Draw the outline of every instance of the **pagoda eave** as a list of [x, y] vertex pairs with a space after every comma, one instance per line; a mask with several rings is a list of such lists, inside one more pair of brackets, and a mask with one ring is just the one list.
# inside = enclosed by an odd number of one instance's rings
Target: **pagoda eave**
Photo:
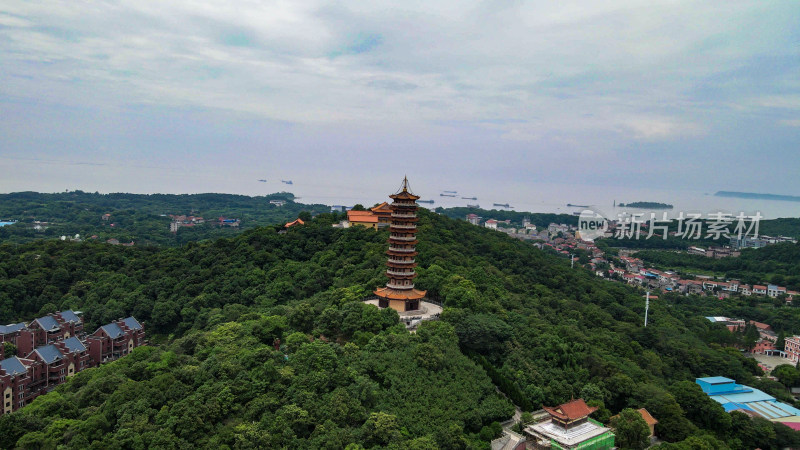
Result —
[[416, 289], [402, 290], [394, 289], [385, 287], [383, 288], [379, 288], [374, 291], [375, 295], [382, 298], [386, 298], [392, 300], [420, 300], [424, 298], [427, 292], [428, 291], [421, 291]]

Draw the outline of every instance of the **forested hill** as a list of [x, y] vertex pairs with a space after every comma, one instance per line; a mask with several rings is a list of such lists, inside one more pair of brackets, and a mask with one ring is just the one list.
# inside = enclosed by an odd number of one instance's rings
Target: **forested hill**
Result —
[[[209, 193], [205, 194], [140, 194], [118, 193], [104, 194], [73, 191], [61, 193], [20, 192], [0, 195], [0, 219], [18, 222], [0, 228], [0, 243], [22, 243], [40, 239], [54, 239], [64, 236], [71, 238], [78, 234], [85, 240], [95, 236], [98, 242], [115, 239], [125, 243], [133, 242], [137, 245], [156, 245], [177, 246], [193, 241], [238, 235], [241, 230], [284, 223], [295, 219], [303, 211], [312, 214], [328, 212], [328, 206], [296, 203], [293, 195], [285, 192], [256, 197], [241, 195]], [[183, 227], [176, 233], [170, 233], [170, 215], [202, 217], [206, 222]], [[218, 226], [219, 217], [238, 219], [240, 223], [235, 228]], [[271, 204], [269, 200], [282, 200], [286, 202], [282, 207]]]
[[[416, 334], [408, 334], [392, 310], [379, 310], [360, 301], [376, 286], [382, 284], [387, 234], [363, 228], [333, 229], [327, 213], [282, 235], [273, 228], [257, 228], [230, 239], [191, 243], [181, 248], [127, 248], [84, 242], [40, 241], [23, 245], [0, 245], [0, 324], [68, 307], [84, 311], [89, 328], [131, 313], [144, 322], [154, 345], [140, 348], [121, 360], [77, 374], [65, 384], [16, 413], [0, 417], [0, 448], [345, 448], [435, 449], [484, 448], [499, 432], [496, 422], [512, 417], [512, 405], [494, 386], [527, 411], [581, 397], [600, 408], [594, 416], [602, 422], [625, 407], [645, 407], [660, 421], [656, 429], [669, 448], [776, 448], [800, 445], [798, 434], [786, 427], [737, 413], [727, 414], [692, 382], [697, 376], [722, 375], [769, 390], [775, 387], [753, 379], [760, 370], [737, 351], [703, 341], [716, 327], [703, 318], [683, 314], [680, 307], [652, 302], [648, 328], [643, 328], [644, 301], [638, 293], [622, 285], [604, 281], [508, 236], [421, 210], [418, 286], [446, 305], [441, 321], [424, 323]], [[275, 338], [281, 339], [281, 350], [274, 349]]]

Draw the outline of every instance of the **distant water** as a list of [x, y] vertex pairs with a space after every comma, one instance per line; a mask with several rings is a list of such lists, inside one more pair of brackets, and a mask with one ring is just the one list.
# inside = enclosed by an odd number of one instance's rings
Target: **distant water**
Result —
[[[482, 209], [492, 209], [494, 203], [509, 204], [517, 211], [569, 214], [583, 210], [566, 204], [587, 205], [612, 218], [627, 208], [612, 207], [614, 203], [627, 203], [641, 201], [667, 203], [675, 206], [666, 212], [670, 218], [681, 212], [698, 212], [704, 215], [717, 212], [754, 214], [759, 211], [764, 218], [800, 217], [800, 202], [794, 202], [714, 196], [714, 192], [723, 188], [709, 188], [708, 192], [685, 189], [671, 190], [642, 187], [600, 186], [581, 182], [550, 183], [527, 179], [520, 180], [488, 175], [480, 179], [450, 173], [447, 166], [388, 167], [373, 171], [355, 165], [347, 169], [335, 168], [301, 172], [297, 169], [259, 164], [233, 169], [223, 166], [190, 170], [169, 168], [125, 166], [94, 166], [72, 165], [65, 168], [57, 164], [41, 164], [37, 161], [7, 160], [0, 159], [0, 169], [6, 176], [0, 179], [0, 192], [36, 191], [41, 192], [60, 192], [79, 189], [89, 192], [176, 193], [203, 193], [212, 192], [257, 195], [288, 191], [299, 197], [301, 202], [351, 206], [357, 203], [367, 206], [389, 200], [388, 195], [397, 191], [407, 169], [412, 190], [424, 200], [434, 200], [434, 204], [421, 204], [427, 208], [464, 206], [477, 203]], [[443, 191], [456, 191], [456, 197], [441, 197]], [[280, 178], [293, 180], [293, 185], [282, 184]], [[477, 197], [476, 201], [460, 197]]]
[[[477, 204], [483, 209], [506, 209], [492, 205], [508, 203], [515, 211], [570, 214], [582, 211], [584, 207], [568, 207], [567, 204], [588, 206], [611, 218], [623, 213], [644, 213], [647, 218], [652, 211], [660, 218], [665, 211], [668, 218], [674, 218], [680, 213], [701, 213], [705, 218], [708, 214], [720, 212], [736, 215], [742, 212], [748, 215], [759, 213], [766, 219], [782, 217], [800, 217], [800, 203], [780, 201], [718, 197], [710, 193], [685, 190], [672, 191], [610, 187], [585, 186], [570, 184], [558, 184], [536, 183], [507, 190], [483, 186], [464, 187], [451, 184], [435, 185], [431, 183], [420, 182], [411, 185], [416, 195], [420, 195], [422, 200], [434, 200], [434, 204], [420, 204], [426, 208], [466, 206], [470, 204]], [[367, 206], [383, 201], [389, 201], [388, 194], [381, 196], [371, 189], [355, 188], [328, 188], [323, 191], [296, 183], [292, 190], [303, 203], [318, 203], [351, 206], [357, 203]], [[672, 210], [653, 210], [615, 207], [614, 203], [628, 203], [637, 201], [658, 202], [674, 205]], [[445, 197], [438, 195], [445, 190], [457, 190], [457, 197]], [[477, 200], [460, 199], [466, 197], [477, 197]]]

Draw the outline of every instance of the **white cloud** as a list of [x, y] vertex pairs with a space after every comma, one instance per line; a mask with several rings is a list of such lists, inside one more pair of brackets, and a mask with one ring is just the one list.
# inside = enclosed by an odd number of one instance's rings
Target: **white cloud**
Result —
[[[0, 98], [32, 106], [41, 103], [100, 110], [112, 115], [131, 107], [233, 112], [275, 121], [299, 123], [302, 130], [393, 130], [391, 135], [434, 136], [442, 123], [458, 123], [458, 131], [482, 142], [474, 148], [459, 142], [459, 151], [482, 157], [486, 143], [534, 152], [592, 152], [599, 155], [663, 142], [679, 153], [679, 138], [701, 139], [761, 118], [773, 125], [796, 126], [797, 93], [800, 58], [793, 33], [800, 18], [798, 8], [753, 1], [716, 3], [679, 0], [515, 1], [511, 0], [374, 2], [173, 0], [165, 2], [95, 0], [91, 2], [5, 0], [0, 7]], [[0, 108], [12, 110], [16, 104], [5, 102]]]

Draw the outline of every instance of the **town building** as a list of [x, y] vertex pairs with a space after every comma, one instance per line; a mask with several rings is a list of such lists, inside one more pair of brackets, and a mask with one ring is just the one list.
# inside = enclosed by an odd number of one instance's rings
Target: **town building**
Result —
[[778, 286], [773, 284], [769, 284], [767, 287], [767, 295], [770, 297], [775, 298], [781, 295], [785, 295], [787, 293], [785, 287]]
[[529, 437], [528, 448], [539, 449], [609, 449], [614, 448], [615, 436], [611, 430], [588, 416], [598, 408], [587, 406], [583, 399], [577, 399], [555, 407], [543, 407], [550, 417], [536, 424], [525, 427], [524, 432]]
[[745, 329], [746, 325], [745, 321], [741, 319], [732, 319], [727, 317], [721, 316], [709, 316], [705, 318], [714, 323], [720, 323], [724, 325], [729, 331], [734, 332]]
[[485, 227], [490, 229], [497, 230], [498, 225], [498, 221], [494, 219], [489, 219], [485, 221], [484, 226]]
[[479, 225], [479, 223], [481, 219], [481, 217], [476, 214], [472, 213], [471, 213], [466, 216], [466, 221], [474, 225]]
[[239, 219], [231, 218], [219, 217], [218, 220], [218, 226], [221, 227], [229, 227], [238, 228], [240, 225], [240, 221]]
[[784, 350], [788, 359], [793, 362], [797, 363], [800, 359], [800, 336], [795, 335], [795, 336], [785, 338], [785, 346]]
[[770, 244], [769, 240], [763, 238], [749, 237], [745, 236], [741, 237], [732, 236], [730, 239], [730, 246], [735, 250], [739, 250], [745, 248], [761, 248], [766, 246]]

